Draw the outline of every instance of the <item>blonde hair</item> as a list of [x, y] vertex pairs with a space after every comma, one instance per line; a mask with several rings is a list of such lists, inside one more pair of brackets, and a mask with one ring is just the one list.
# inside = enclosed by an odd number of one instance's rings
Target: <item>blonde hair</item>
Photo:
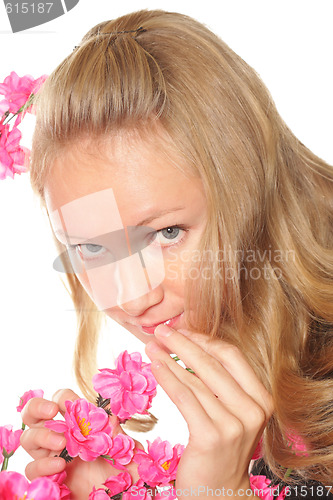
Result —
[[[163, 127], [179, 155], [203, 181], [208, 207], [208, 221], [201, 243], [202, 259], [198, 265], [201, 271], [208, 265], [212, 273], [211, 279], [189, 281], [187, 303], [194, 298], [200, 306], [190, 327], [213, 337], [222, 337], [240, 348], [274, 398], [275, 411], [265, 431], [264, 442], [265, 459], [275, 473], [282, 478], [286, 467], [294, 468], [302, 477], [314, 478], [327, 484], [333, 475], [333, 329], [332, 263], [333, 169], [298, 141], [279, 116], [270, 94], [254, 71], [222, 41], [201, 24], [184, 15], [155, 10], [137, 12], [100, 24], [88, 32], [78, 47], [59, 66], [46, 81], [37, 102], [37, 123], [34, 137], [31, 171], [32, 186], [42, 199], [45, 180], [59, 151], [87, 136], [97, 138], [110, 135], [118, 130], [149, 129], [154, 118]], [[76, 375], [84, 393], [92, 397], [90, 382], [101, 316], [75, 276], [67, 274], [78, 317], [78, 337], [75, 355]], [[287, 436], [293, 433], [301, 437], [309, 450], [307, 455], [299, 456], [289, 449]]]

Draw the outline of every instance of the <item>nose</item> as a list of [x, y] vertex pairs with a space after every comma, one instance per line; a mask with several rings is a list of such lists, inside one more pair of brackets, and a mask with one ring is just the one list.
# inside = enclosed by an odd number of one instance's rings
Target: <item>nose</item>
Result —
[[121, 309], [127, 314], [132, 317], [136, 317], [142, 315], [146, 310], [155, 305], [161, 302], [163, 298], [163, 291], [160, 285], [159, 286], [145, 294], [133, 300], [125, 302], [121, 302], [121, 298], [117, 305]]
[[144, 313], [146, 310], [162, 301], [164, 296], [164, 290], [160, 280], [152, 284], [148, 275], [147, 269], [143, 267], [141, 262], [137, 262], [134, 266], [134, 262], [130, 264], [124, 260], [118, 265], [116, 274], [117, 288], [117, 306], [130, 316], [136, 317]]

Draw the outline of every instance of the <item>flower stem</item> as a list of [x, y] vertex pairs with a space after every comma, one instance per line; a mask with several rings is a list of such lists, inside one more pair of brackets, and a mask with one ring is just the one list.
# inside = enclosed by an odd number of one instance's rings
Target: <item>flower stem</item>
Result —
[[288, 478], [291, 474], [293, 469], [289, 468], [286, 470], [285, 476], [284, 474], [284, 478]]
[[8, 457], [4, 457], [4, 460], [2, 465], [1, 472], [4, 471], [6, 471], [8, 467], [9, 458]]
[[[177, 362], [182, 360], [176, 355], [170, 357], [175, 360]], [[185, 367], [185, 369], [189, 372], [193, 374], [195, 374], [195, 373], [191, 368]]]
[[98, 396], [96, 400], [96, 406], [104, 409], [106, 413], [110, 416], [112, 416], [112, 413], [110, 409], [109, 408], [105, 408], [110, 404], [110, 399], [104, 399], [99, 393]]
[[112, 462], [114, 465], [115, 461], [111, 456], [107, 455], [101, 455], [100, 457], [105, 459], [109, 461], [113, 461]]
[[14, 455], [15, 451], [12, 451], [9, 453], [8, 454], [6, 450], [3, 446], [3, 452], [2, 452], [4, 459], [1, 471], [6, 470], [7, 470], [8, 466], [9, 459]]
[[65, 447], [58, 456], [64, 459], [66, 462], [67, 463], [71, 462], [73, 459], [74, 458], [70, 456], [68, 452], [66, 447]]

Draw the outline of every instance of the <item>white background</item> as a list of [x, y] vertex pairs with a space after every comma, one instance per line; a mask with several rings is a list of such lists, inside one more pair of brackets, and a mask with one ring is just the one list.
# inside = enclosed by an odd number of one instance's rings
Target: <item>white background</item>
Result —
[[[207, 0], [200, 2], [181, 0], [125, 0], [121, 2], [109, 0], [80, 0], [79, 4], [67, 14], [42, 26], [12, 35], [3, 4], [0, 4], [0, 38], [1, 48], [0, 82], [13, 70], [20, 76], [30, 74], [36, 78], [51, 71], [75, 46], [88, 29], [99, 22], [143, 8], [157, 8], [184, 13], [204, 23], [222, 38], [258, 72], [270, 90], [282, 116], [299, 139], [329, 163], [333, 163], [332, 133], [333, 99], [332, 95], [333, 83], [332, 65], [333, 45], [333, 5], [331, 0], [219, 0]], [[42, 388], [49, 399], [58, 388], [65, 387], [77, 388], [71, 368], [76, 326], [72, 303], [52, 265], [55, 253], [46, 219], [30, 189], [29, 176], [25, 175], [0, 181], [0, 308], [1, 347], [0, 364], [1, 389], [0, 396], [0, 425], [11, 424], [19, 428], [20, 418], [15, 409], [20, 396], [28, 389]], [[160, 390], [152, 411], [161, 420], [149, 439], [159, 436], [174, 443], [187, 441], [187, 428], [177, 410]], [[104, 333], [99, 359], [99, 367], [112, 366], [112, 360], [123, 349], [144, 351], [140, 342], [110, 320]], [[11, 460], [9, 468], [22, 472], [29, 458], [22, 449]]]

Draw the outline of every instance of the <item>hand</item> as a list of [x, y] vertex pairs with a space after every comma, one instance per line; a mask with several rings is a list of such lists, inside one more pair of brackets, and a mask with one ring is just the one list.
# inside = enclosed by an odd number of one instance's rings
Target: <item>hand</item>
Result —
[[[251, 489], [248, 474], [249, 463], [263, 430], [273, 411], [273, 403], [272, 398], [238, 349], [222, 340], [209, 340], [206, 335], [190, 332], [183, 330], [179, 332], [162, 324], [155, 331], [155, 339], [147, 344], [146, 353], [152, 361], [152, 370], [158, 382], [176, 405], [188, 424], [189, 432], [189, 442], [183, 453], [177, 470], [176, 487], [184, 492], [188, 490], [201, 497], [211, 496], [202, 488], [210, 488], [214, 490], [232, 490], [237, 497], [237, 489]], [[195, 375], [184, 369], [169, 356], [168, 352], [174, 353], [189, 367], [194, 371]]]
[[[64, 459], [57, 457], [66, 445], [66, 440], [63, 434], [58, 433], [44, 427], [45, 421], [54, 418], [58, 412], [65, 413], [65, 400], [74, 401], [80, 397], [68, 389], [57, 391], [53, 397], [53, 402], [40, 398], [34, 398], [29, 401], [22, 412], [23, 422], [30, 427], [21, 434], [21, 445], [35, 461], [28, 464], [25, 471], [27, 478], [31, 480], [37, 477], [51, 475], [61, 472], [66, 469], [67, 475], [66, 484], [72, 492], [71, 499], [76, 500], [86, 499], [93, 486], [99, 487], [109, 476], [118, 474], [120, 470], [116, 469], [104, 459], [99, 458], [91, 462], [86, 462], [77, 457], [67, 465]], [[116, 416], [110, 416], [110, 422], [114, 430], [114, 434], [124, 433]], [[132, 462], [127, 467], [135, 482], [138, 477], [136, 464]], [[142, 445], [136, 441], [136, 447], [143, 449]]]

